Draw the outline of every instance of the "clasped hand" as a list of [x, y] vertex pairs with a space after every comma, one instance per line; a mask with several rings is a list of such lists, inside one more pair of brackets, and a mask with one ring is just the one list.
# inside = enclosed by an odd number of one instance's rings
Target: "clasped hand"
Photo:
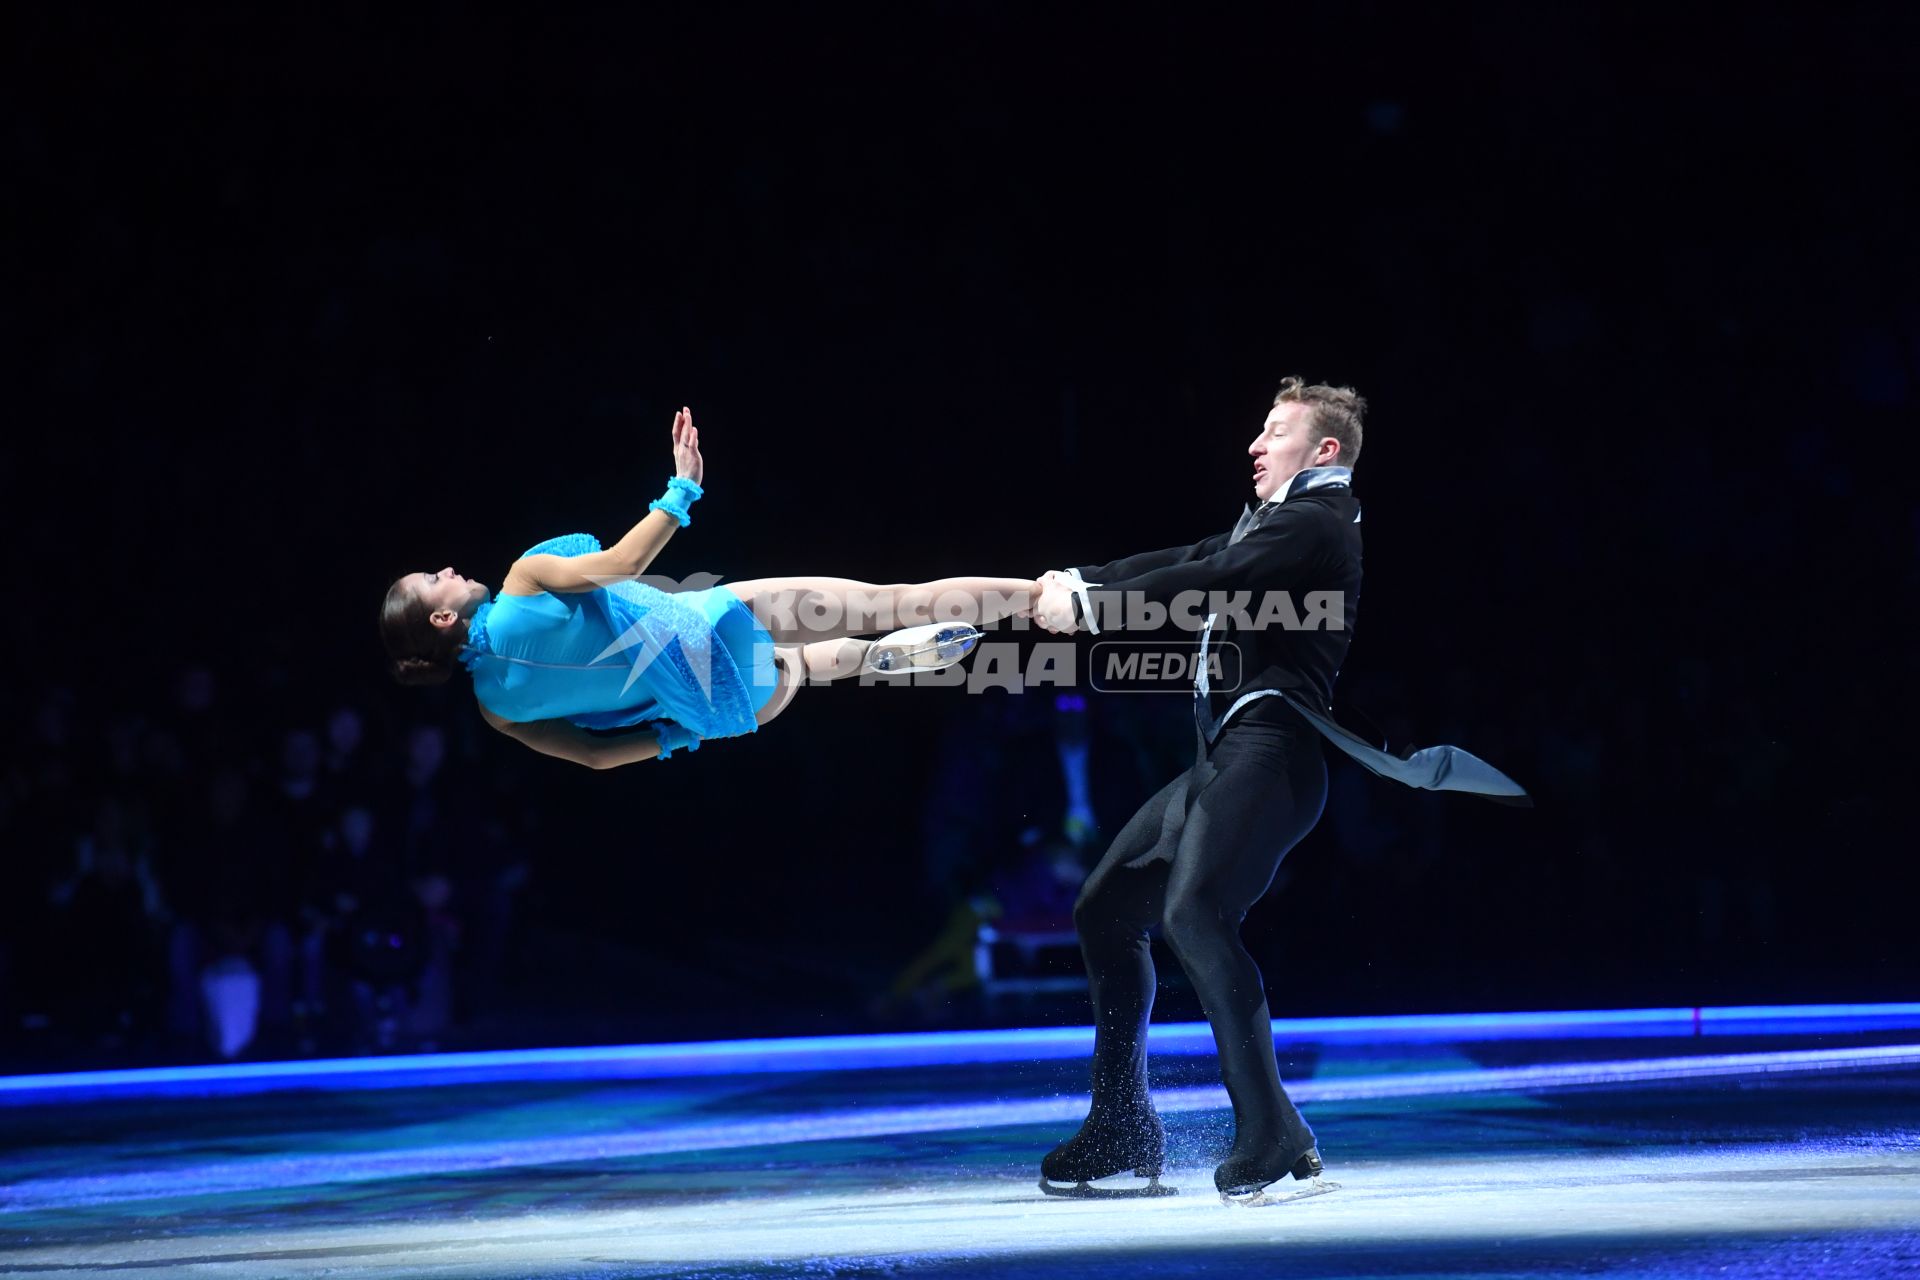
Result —
[[1033, 618], [1041, 629], [1054, 634], [1073, 634], [1081, 626], [1076, 619], [1073, 597], [1073, 580], [1061, 570], [1050, 570], [1039, 578], [1040, 590], [1033, 608]]

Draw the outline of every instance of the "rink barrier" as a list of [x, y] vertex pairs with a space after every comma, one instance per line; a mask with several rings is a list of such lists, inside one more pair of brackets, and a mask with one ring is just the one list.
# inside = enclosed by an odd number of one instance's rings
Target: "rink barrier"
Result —
[[[285, 1090], [431, 1087], [451, 1084], [568, 1079], [653, 1079], [770, 1072], [813, 1072], [1079, 1058], [1091, 1053], [1092, 1028], [1079, 1026], [833, 1036], [405, 1055], [92, 1071], [0, 1077], [0, 1105], [33, 1105], [111, 1097], [206, 1096]], [[1920, 1002], [1396, 1015], [1277, 1019], [1273, 1023], [1277, 1046], [1363, 1045], [1615, 1038], [1671, 1039], [1676, 1037], [1845, 1035], [1920, 1029]], [[1205, 1022], [1155, 1024], [1150, 1033], [1150, 1050], [1159, 1055], [1211, 1055], [1215, 1047]]]

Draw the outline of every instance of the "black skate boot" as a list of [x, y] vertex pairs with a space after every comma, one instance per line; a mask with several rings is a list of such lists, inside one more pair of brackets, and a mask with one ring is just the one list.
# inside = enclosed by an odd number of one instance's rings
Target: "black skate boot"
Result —
[[[1288, 1202], [1336, 1190], [1340, 1185], [1323, 1179], [1324, 1166], [1316, 1147], [1294, 1156], [1272, 1150], [1247, 1154], [1233, 1153], [1214, 1172], [1216, 1187], [1225, 1203], [1248, 1207]], [[1267, 1191], [1269, 1186], [1289, 1175], [1300, 1185], [1285, 1190]]]
[[[1165, 1170], [1164, 1128], [1149, 1102], [1123, 1111], [1102, 1113], [1097, 1107], [1074, 1136], [1053, 1149], [1042, 1161], [1041, 1190], [1050, 1195], [1086, 1198], [1159, 1196], [1176, 1194], [1174, 1188], [1161, 1186], [1159, 1179]], [[1125, 1172], [1148, 1181], [1143, 1185], [1095, 1187], [1090, 1183]]]

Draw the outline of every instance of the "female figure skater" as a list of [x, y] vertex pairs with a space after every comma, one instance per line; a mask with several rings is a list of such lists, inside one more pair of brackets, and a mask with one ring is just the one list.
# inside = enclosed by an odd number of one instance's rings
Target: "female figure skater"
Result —
[[[973, 649], [980, 625], [1030, 612], [1040, 587], [1033, 579], [955, 578], [920, 584], [881, 585], [824, 576], [761, 579], [671, 594], [637, 581], [676, 530], [689, 524], [688, 505], [700, 496], [704, 467], [690, 410], [682, 408], [671, 428], [676, 475], [643, 519], [610, 549], [584, 533], [559, 537], [533, 547], [510, 568], [498, 594], [450, 569], [403, 575], [387, 591], [379, 623], [394, 677], [404, 684], [440, 684], [459, 664], [469, 671], [487, 723], [539, 752], [600, 770], [697, 748], [702, 739], [752, 733], [784, 711], [803, 681], [941, 668]], [[874, 642], [856, 637], [902, 627]]]

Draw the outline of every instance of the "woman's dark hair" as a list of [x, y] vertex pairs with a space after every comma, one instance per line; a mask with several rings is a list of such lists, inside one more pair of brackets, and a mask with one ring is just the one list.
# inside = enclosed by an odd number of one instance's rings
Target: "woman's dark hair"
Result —
[[436, 627], [431, 620], [431, 611], [404, 576], [390, 585], [380, 615], [381, 636], [390, 659], [389, 670], [395, 680], [406, 686], [436, 685], [447, 680], [456, 669], [458, 653], [466, 641], [467, 627], [465, 620], [446, 628]]

